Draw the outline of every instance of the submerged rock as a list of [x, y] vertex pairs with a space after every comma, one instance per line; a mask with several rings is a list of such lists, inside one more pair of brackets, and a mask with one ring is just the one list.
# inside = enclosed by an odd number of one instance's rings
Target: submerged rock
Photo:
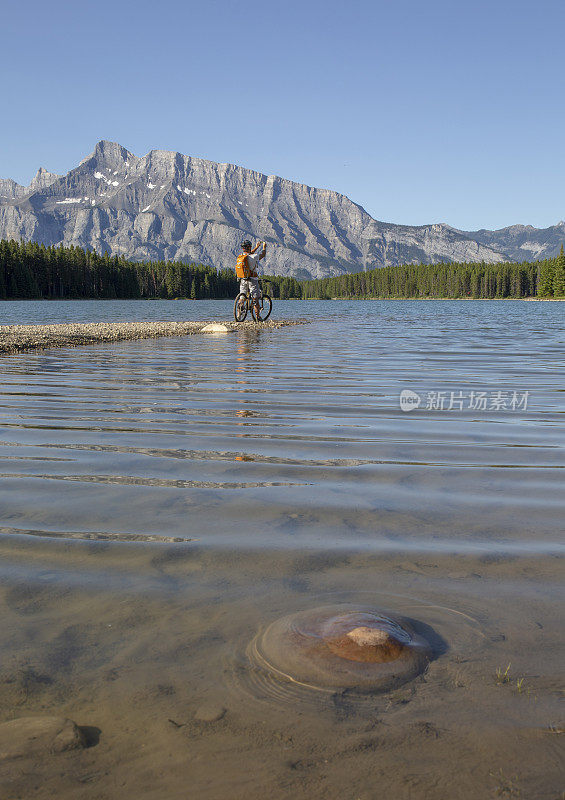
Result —
[[274, 622], [251, 643], [250, 654], [252, 659], [274, 678], [312, 688], [333, 691], [341, 689], [365, 693], [391, 690], [412, 679], [425, 670], [432, 656], [432, 647], [414, 628], [413, 621], [369, 608], [345, 605], [316, 608], [290, 615]]
[[83, 748], [86, 746], [86, 738], [81, 730], [72, 720], [61, 717], [51, 716], [44, 717], [24, 717], [0, 724], [0, 761], [31, 756], [45, 755]]

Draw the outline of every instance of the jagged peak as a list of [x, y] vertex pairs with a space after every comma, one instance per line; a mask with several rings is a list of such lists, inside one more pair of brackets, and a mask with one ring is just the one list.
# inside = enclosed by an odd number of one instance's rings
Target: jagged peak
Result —
[[39, 167], [36, 174], [29, 185], [28, 189], [33, 190], [43, 188], [48, 186], [60, 177], [58, 174], [52, 173], [47, 170], [43, 167]]
[[98, 153], [127, 153], [128, 151], [121, 145], [117, 142], [115, 142], [108, 140], [99, 140], [95, 146], [95, 152]]
[[98, 162], [102, 162], [117, 165], [121, 165], [128, 160], [137, 158], [133, 154], [124, 147], [118, 143], [107, 140], [99, 140], [96, 145], [93, 152], [80, 162], [81, 165], [93, 159]]

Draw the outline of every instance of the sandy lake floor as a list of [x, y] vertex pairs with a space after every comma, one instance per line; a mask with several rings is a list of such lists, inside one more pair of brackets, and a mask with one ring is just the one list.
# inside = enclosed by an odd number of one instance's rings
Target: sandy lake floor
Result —
[[[553, 604], [560, 573], [555, 558], [404, 557], [302, 553], [257, 554], [209, 551], [195, 543], [163, 545], [43, 542], [21, 538], [17, 543], [2, 541], [1, 556], [8, 573], [37, 571], [35, 582], [15, 580], [2, 591], [2, 668], [0, 698], [5, 718], [55, 713], [100, 731], [97, 745], [81, 751], [6, 762], [0, 766], [3, 797], [72, 798], [160, 797], [237, 798], [374, 798], [376, 792], [395, 797], [465, 798], [494, 797], [558, 798], [563, 766], [562, 720], [559, 707], [562, 623]], [[447, 643], [424, 675], [394, 691], [366, 698], [346, 693], [322, 694], [271, 679], [249, 662], [246, 647], [261, 626], [291, 610], [354, 601], [410, 615], [427, 623]], [[508, 683], [497, 682], [496, 671], [510, 665]]]

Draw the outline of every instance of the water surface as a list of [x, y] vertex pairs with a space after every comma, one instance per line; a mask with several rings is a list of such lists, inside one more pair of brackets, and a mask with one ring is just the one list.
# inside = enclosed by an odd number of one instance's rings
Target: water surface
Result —
[[[149, 340], [21, 354], [3, 359], [0, 428], [0, 525], [13, 531], [181, 537], [232, 546], [447, 550], [552, 551], [559, 548], [563, 514], [562, 472], [564, 461], [563, 313], [560, 305], [509, 301], [465, 301], [311, 302], [278, 302], [278, 315], [310, 317], [309, 326], [253, 334]], [[3, 303], [5, 321], [44, 322], [143, 319], [227, 318], [231, 304], [220, 301], [92, 301], [84, 302]], [[422, 399], [420, 408], [407, 413], [400, 410], [399, 395], [404, 390], [416, 391]], [[477, 401], [482, 391], [486, 408]]]
[[[0, 573], [2, 577], [0, 695], [4, 718], [56, 712], [101, 730], [100, 743], [81, 755], [67, 754], [25, 769], [0, 765], [0, 785], [7, 796], [74, 798], [130, 796], [184, 798], [188, 787], [198, 798], [371, 799], [379, 794], [403, 800], [508, 797], [554, 800], [562, 790], [561, 710], [565, 410], [563, 305], [514, 301], [275, 302], [274, 316], [308, 317], [311, 324], [275, 330], [135, 341], [20, 353], [0, 360]], [[280, 680], [249, 659], [250, 642], [277, 619], [311, 609], [352, 603], [413, 619], [441, 641], [427, 670], [400, 690], [358, 698], [346, 692], [329, 696]], [[229, 301], [77, 301], [0, 303], [4, 323], [225, 319], [232, 315]], [[403, 412], [398, 397], [407, 389], [421, 396], [420, 408]]]

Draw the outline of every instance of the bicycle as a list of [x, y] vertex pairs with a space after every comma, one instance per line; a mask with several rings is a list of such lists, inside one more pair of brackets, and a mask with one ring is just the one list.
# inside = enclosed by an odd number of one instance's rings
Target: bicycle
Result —
[[248, 292], [240, 292], [235, 299], [234, 304], [234, 318], [236, 322], [243, 322], [246, 318], [248, 311], [250, 311], [255, 322], [266, 321], [270, 315], [272, 310], [272, 301], [269, 295], [262, 292], [259, 301], [260, 309], [258, 319], [256, 318], [256, 314], [254, 302]]

